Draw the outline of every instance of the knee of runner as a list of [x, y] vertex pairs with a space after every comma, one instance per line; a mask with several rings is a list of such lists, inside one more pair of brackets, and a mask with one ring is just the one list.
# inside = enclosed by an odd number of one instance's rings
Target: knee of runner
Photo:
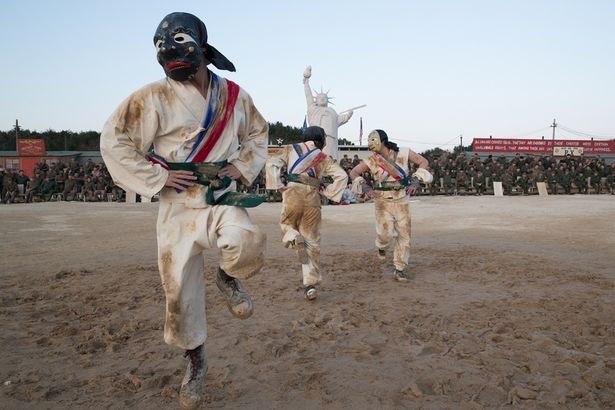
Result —
[[224, 235], [218, 238], [218, 247], [221, 252], [221, 257], [220, 266], [230, 275], [236, 277], [243, 278], [251, 276], [260, 270], [264, 262], [264, 253], [266, 241], [266, 235], [256, 226], [251, 229], [239, 228], [226, 230]]

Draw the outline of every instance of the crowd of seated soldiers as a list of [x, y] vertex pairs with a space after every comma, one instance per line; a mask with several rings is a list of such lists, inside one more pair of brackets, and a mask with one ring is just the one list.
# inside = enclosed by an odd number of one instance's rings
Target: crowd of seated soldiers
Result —
[[40, 162], [35, 165], [32, 178], [26, 176], [23, 170], [5, 170], [1, 173], [2, 203], [21, 202], [68, 201], [85, 201], [89, 202], [102, 201], [122, 201], [125, 196], [124, 192], [120, 187], [115, 185], [103, 162], [98, 164], [89, 159], [81, 163], [74, 158], [67, 162], [59, 161], [50, 163]]
[[[601, 157], [577, 157], [569, 155], [562, 157], [517, 154], [511, 159], [501, 156], [488, 156], [484, 158], [465, 152], [452, 153], [445, 151], [437, 156], [426, 155], [434, 178], [433, 183], [422, 187], [417, 191], [417, 195], [474, 195], [493, 194], [493, 182], [501, 182], [504, 195], [525, 195], [538, 193], [537, 183], [545, 183], [549, 194], [615, 194], [615, 163], [607, 165]], [[96, 164], [89, 159], [82, 163], [73, 158], [68, 162], [59, 161], [48, 164], [42, 161], [35, 166], [34, 175], [31, 179], [21, 170], [0, 170], [0, 198], [3, 203], [59, 200], [68, 201], [122, 201], [125, 197], [124, 191], [114, 183], [103, 163]], [[371, 201], [370, 193], [373, 182], [370, 172], [365, 172], [363, 185], [352, 187], [349, 182], [347, 197], [351, 198], [350, 203]], [[268, 194], [268, 202], [281, 201], [281, 195], [276, 192], [266, 192], [264, 172], [262, 171], [251, 186], [238, 186], [241, 191]], [[339, 164], [349, 173], [361, 161], [356, 154], [352, 160], [345, 154]], [[415, 165], [410, 162], [409, 167], [413, 174]]]
[[562, 157], [517, 154], [511, 159], [501, 156], [489, 156], [481, 159], [478, 155], [464, 152], [453, 154], [446, 152], [438, 157], [428, 158], [435, 182], [421, 191], [425, 194], [435, 194], [456, 195], [493, 193], [493, 182], [501, 182], [504, 195], [517, 194], [521, 195], [538, 194], [537, 183], [545, 183], [548, 193], [552, 195], [559, 194], [599, 194], [606, 193], [615, 194], [615, 164], [607, 165], [602, 157], [576, 157], [569, 155]]
[[[422, 185], [415, 195], [481, 195], [494, 193], [493, 182], [501, 182], [504, 195], [525, 195], [538, 194], [537, 183], [543, 182], [549, 194], [615, 194], [615, 163], [607, 165], [601, 156], [579, 157], [568, 155], [561, 157], [516, 154], [513, 158], [489, 155], [481, 158], [477, 153], [461, 152], [452, 153], [445, 151], [436, 156], [423, 154], [428, 160], [434, 179], [432, 184]], [[359, 186], [348, 186], [348, 190], [353, 190], [356, 197], [356, 202], [367, 202], [372, 199], [371, 193], [373, 182], [370, 172], [363, 174], [364, 182]], [[356, 154], [352, 159], [345, 155], [340, 159], [340, 166], [349, 173], [361, 161]], [[282, 196], [275, 192], [267, 192], [269, 201], [280, 201]], [[264, 187], [264, 178], [261, 174], [257, 180], [257, 186]], [[415, 171], [415, 165], [409, 163], [410, 175]]]
[[[437, 155], [423, 154], [428, 160], [434, 179], [432, 184], [421, 186], [416, 195], [474, 195], [493, 194], [493, 182], [501, 182], [504, 195], [526, 195], [538, 193], [537, 183], [544, 182], [549, 194], [615, 194], [615, 163], [607, 165], [600, 156], [584, 157], [576, 157], [569, 155], [562, 157], [517, 154], [512, 158], [490, 155], [482, 158], [476, 153], [460, 152], [452, 153], [445, 151]], [[358, 162], [358, 156], [351, 160], [346, 155], [340, 160], [340, 164], [348, 173]], [[364, 177], [366, 186], [364, 191], [368, 191], [373, 182], [368, 172]], [[409, 163], [410, 175], [415, 171], [415, 165]]]

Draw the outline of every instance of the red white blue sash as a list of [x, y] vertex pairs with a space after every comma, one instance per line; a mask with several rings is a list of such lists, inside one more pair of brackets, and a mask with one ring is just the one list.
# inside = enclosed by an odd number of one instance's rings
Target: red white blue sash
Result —
[[[240, 89], [238, 85], [230, 80], [221, 79], [216, 75], [212, 71], [210, 81], [210, 94], [208, 106], [206, 108], [202, 127], [203, 129], [198, 135], [190, 153], [185, 162], [196, 163], [204, 162], [207, 157], [223, 133], [227, 124], [233, 113]], [[164, 158], [154, 153], [150, 153], [146, 158], [151, 162], [159, 165], [168, 170], [169, 168]]]
[[203, 130], [198, 136], [189, 155], [185, 162], [203, 162], [207, 157], [221, 136], [233, 113], [239, 92], [239, 86], [230, 80], [220, 79], [217, 75], [212, 72], [211, 75], [210, 94], [209, 103], [206, 109], [203, 125]]
[[294, 162], [289, 171], [292, 174], [306, 174], [311, 177], [318, 178], [317, 165], [327, 156], [320, 149], [316, 148], [310, 150], [306, 144], [293, 144], [293, 147], [299, 158]]
[[405, 170], [398, 164], [391, 161], [379, 154], [374, 154], [373, 157], [375, 161], [378, 166], [382, 171], [382, 176], [381, 181], [385, 181], [389, 176], [393, 178], [397, 181], [402, 181], [407, 179], [407, 174]]

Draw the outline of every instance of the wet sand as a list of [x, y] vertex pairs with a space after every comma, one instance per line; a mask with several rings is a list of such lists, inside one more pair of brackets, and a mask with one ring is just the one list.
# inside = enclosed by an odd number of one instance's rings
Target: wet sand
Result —
[[[323, 207], [322, 254], [323, 283], [316, 301], [303, 300], [300, 269], [293, 252], [281, 246], [278, 222], [281, 204], [264, 204], [250, 212], [269, 237], [265, 270], [245, 283], [253, 296], [256, 314], [245, 322], [231, 317], [213, 281], [217, 258], [214, 250], [206, 252], [208, 336], [206, 347], [209, 359], [205, 408], [244, 409], [366, 409], [615, 408], [615, 196], [575, 196], [549, 197], [420, 197], [411, 203], [413, 235], [409, 283], [394, 282], [391, 251], [383, 264], [375, 255], [374, 204]], [[144, 409], [177, 408], [177, 394], [185, 366], [181, 351], [162, 342], [164, 298], [156, 265], [155, 223], [158, 204], [68, 203], [0, 205], [0, 317], [2, 325], [0, 336], [0, 409]]]

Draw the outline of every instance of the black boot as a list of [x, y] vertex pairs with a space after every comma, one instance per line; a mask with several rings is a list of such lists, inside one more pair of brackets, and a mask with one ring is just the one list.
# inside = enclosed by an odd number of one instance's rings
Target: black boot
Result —
[[406, 273], [404, 271], [398, 270], [396, 268], [394, 275], [396, 280], [402, 282], [406, 282], [408, 281], [408, 277]]
[[205, 376], [207, 372], [207, 364], [204, 345], [200, 345], [199, 347], [185, 352], [184, 356], [188, 358], [188, 363], [185, 375], [182, 382], [179, 395], [180, 407], [185, 410], [192, 410], [200, 407], [203, 400], [203, 393]]
[[247, 319], [253, 314], [253, 304], [250, 296], [239, 280], [228, 275], [220, 268], [219, 268], [216, 280], [217, 286], [224, 296], [229, 310], [233, 315], [241, 319]]

